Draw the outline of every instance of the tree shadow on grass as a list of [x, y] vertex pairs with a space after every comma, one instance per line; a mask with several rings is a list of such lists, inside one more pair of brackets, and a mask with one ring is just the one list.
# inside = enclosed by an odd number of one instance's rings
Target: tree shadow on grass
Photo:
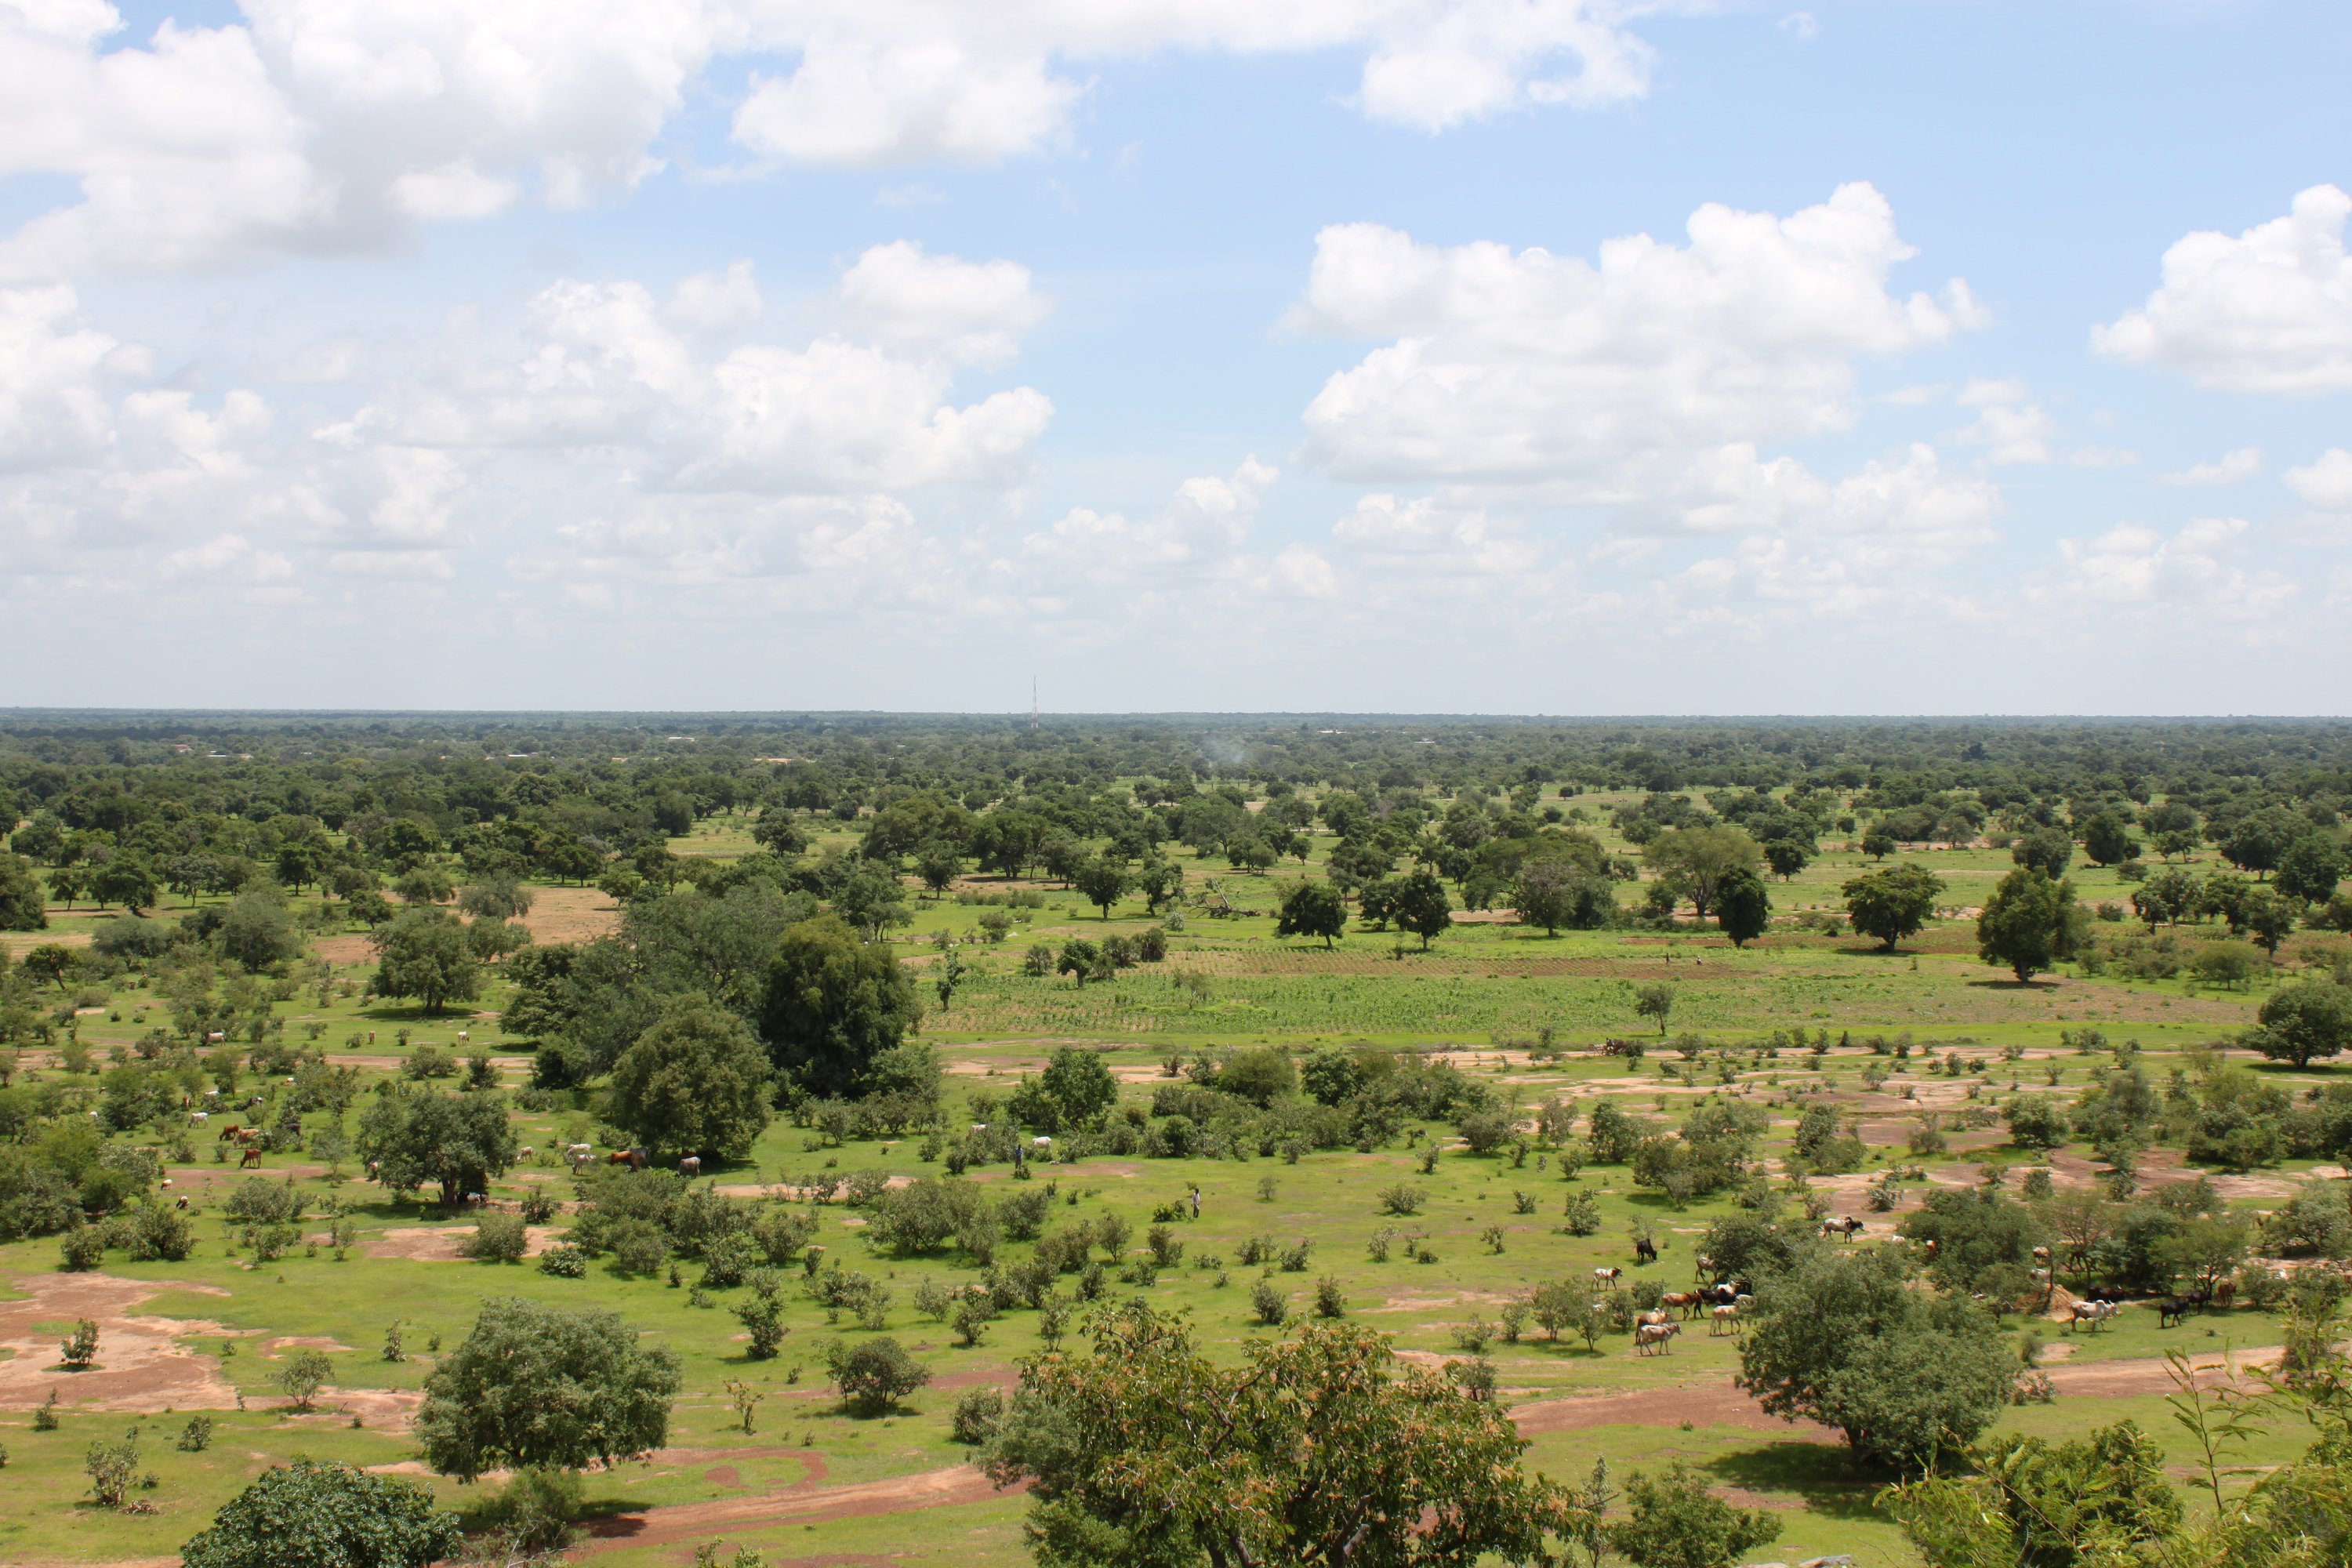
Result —
[[1895, 1478], [1889, 1472], [1860, 1462], [1843, 1446], [1784, 1439], [1726, 1453], [1706, 1461], [1705, 1468], [1727, 1483], [1748, 1490], [1797, 1494], [1815, 1512], [1839, 1519], [1883, 1519], [1872, 1501], [1878, 1490]]

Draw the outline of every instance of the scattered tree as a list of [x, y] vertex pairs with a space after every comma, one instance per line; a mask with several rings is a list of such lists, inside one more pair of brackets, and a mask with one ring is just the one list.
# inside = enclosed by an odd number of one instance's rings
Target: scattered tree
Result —
[[1901, 941], [1917, 933], [1932, 915], [1937, 899], [1945, 889], [1943, 879], [1918, 865], [1897, 865], [1855, 877], [1842, 884], [1849, 920], [1857, 933], [1879, 940], [1884, 951], [1893, 952]]
[[212, 1524], [182, 1547], [183, 1568], [418, 1568], [457, 1556], [464, 1541], [459, 1516], [438, 1508], [428, 1491], [406, 1480], [307, 1458], [268, 1470], [217, 1512]]
[[415, 1427], [427, 1461], [435, 1470], [470, 1481], [492, 1468], [575, 1469], [659, 1447], [667, 1439], [670, 1406], [682, 1384], [677, 1356], [666, 1348], [644, 1348], [614, 1311], [564, 1309], [513, 1298], [488, 1300], [471, 1333], [427, 1378]]
[[770, 1065], [755, 1037], [736, 1015], [709, 1003], [689, 1001], [677, 1005], [622, 1053], [613, 1067], [606, 1117], [650, 1150], [740, 1157], [769, 1123]]

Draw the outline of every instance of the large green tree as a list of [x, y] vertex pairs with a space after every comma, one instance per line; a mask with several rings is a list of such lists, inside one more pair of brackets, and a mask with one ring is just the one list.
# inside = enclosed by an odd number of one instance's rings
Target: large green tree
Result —
[[612, 1069], [605, 1115], [651, 1151], [741, 1156], [768, 1125], [771, 1079], [769, 1059], [749, 1027], [737, 1016], [707, 1002], [683, 1001], [621, 1053]]
[[47, 926], [42, 887], [30, 860], [22, 855], [0, 852], [0, 930], [17, 931], [44, 930]]
[[2280, 857], [2274, 886], [2283, 896], [2306, 903], [2324, 904], [2333, 896], [2346, 871], [2346, 856], [2343, 844], [2334, 834], [2310, 833], [2295, 840]]
[[1789, 1271], [1758, 1281], [1754, 1325], [1741, 1345], [1739, 1383], [1772, 1415], [1808, 1419], [1842, 1430], [1855, 1453], [1872, 1461], [1909, 1467], [1930, 1463], [1938, 1453], [1973, 1442], [2006, 1406], [2020, 1367], [1994, 1317], [1969, 1301], [1912, 1289], [1896, 1249], [1887, 1247], [1802, 1255]]
[[614, 1311], [558, 1308], [519, 1298], [487, 1300], [472, 1332], [426, 1378], [415, 1427], [426, 1461], [436, 1471], [469, 1481], [493, 1468], [575, 1469], [661, 1447], [667, 1440], [670, 1407], [682, 1384], [677, 1357], [667, 1348], [645, 1348]]
[[1945, 889], [1944, 880], [1921, 866], [1900, 864], [1850, 879], [1842, 885], [1849, 920], [1856, 932], [1878, 940], [1885, 951], [1893, 952], [1900, 942], [1920, 931], [1933, 913], [1936, 900]]
[[2039, 868], [2022, 867], [2006, 875], [1989, 896], [1977, 922], [1979, 953], [1984, 962], [2011, 968], [2021, 984], [2074, 953], [2083, 921], [2070, 880], [2053, 880]]
[[518, 1146], [501, 1096], [483, 1093], [443, 1094], [427, 1089], [389, 1085], [362, 1111], [357, 1149], [377, 1180], [391, 1192], [407, 1194], [429, 1184], [438, 1184], [444, 1204], [456, 1204], [468, 1193], [486, 1191], [490, 1177], [503, 1174], [516, 1160]]
[[795, 923], [783, 931], [769, 966], [760, 1030], [779, 1073], [813, 1094], [825, 1098], [866, 1093], [876, 1064], [920, 1022], [921, 1005], [908, 976], [887, 945], [863, 941], [837, 918], [825, 917]]
[[1589, 930], [1605, 925], [1615, 906], [1607, 879], [1570, 858], [1557, 855], [1533, 857], [1521, 868], [1513, 894], [1514, 908], [1521, 924], [1540, 926], [1552, 934], [1562, 927]]
[[2281, 987], [2265, 999], [2258, 1012], [2258, 1026], [2248, 1034], [2245, 1042], [2266, 1057], [2305, 1068], [2314, 1059], [2338, 1055], [2352, 1044], [2352, 987], [2326, 981], [2305, 981]]
[[1728, 873], [1717, 888], [1715, 914], [1719, 928], [1736, 947], [1743, 947], [1746, 942], [1763, 934], [1769, 927], [1771, 905], [1768, 890], [1762, 879], [1754, 869], [1743, 868]]
[[430, 1014], [440, 1014], [450, 1001], [470, 1001], [478, 994], [480, 965], [467, 944], [464, 927], [455, 916], [442, 910], [410, 906], [377, 930], [373, 938], [380, 965], [370, 987], [375, 994], [392, 997], [415, 997]]
[[1327, 881], [1303, 881], [1294, 884], [1281, 900], [1276, 931], [1276, 937], [1322, 937], [1328, 949], [1346, 928], [1347, 915], [1344, 898], [1337, 887]]
[[1195, 1563], [1462, 1568], [1490, 1559], [1516, 1564], [1546, 1560], [1569, 1516], [1561, 1492], [1520, 1467], [1526, 1444], [1498, 1405], [1473, 1398], [1444, 1375], [1401, 1363], [1386, 1339], [1349, 1322], [1312, 1326], [1295, 1339], [1249, 1344], [1237, 1366], [1201, 1352], [1184, 1323], [1139, 1303], [1097, 1314], [1089, 1326], [1090, 1353], [1043, 1355], [1028, 1363], [987, 1462], [999, 1484], [1031, 1480], [1030, 1543], [1042, 1568], [1172, 1568]]
[[304, 1459], [267, 1470], [217, 1512], [213, 1523], [182, 1547], [183, 1568], [417, 1568], [457, 1555], [465, 1539], [458, 1515], [437, 1508], [429, 1491], [407, 1480], [368, 1473], [349, 1465]]
[[1689, 900], [1698, 919], [1704, 921], [1714, 906], [1718, 887], [1736, 870], [1753, 871], [1761, 860], [1761, 848], [1745, 829], [1728, 824], [1668, 829], [1653, 839], [1644, 850], [1644, 859], [1677, 898]]
[[1400, 928], [1420, 938], [1423, 951], [1427, 950], [1433, 938], [1449, 929], [1453, 923], [1452, 908], [1437, 875], [1427, 868], [1418, 868], [1399, 879], [1391, 916]]

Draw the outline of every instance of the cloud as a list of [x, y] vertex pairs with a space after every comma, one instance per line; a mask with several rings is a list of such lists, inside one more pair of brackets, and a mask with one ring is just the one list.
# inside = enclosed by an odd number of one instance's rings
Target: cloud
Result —
[[1074, 507], [1047, 529], [1030, 533], [1023, 540], [1022, 557], [1057, 574], [1099, 585], [1169, 580], [1177, 575], [1213, 575], [1231, 568], [1244, 551], [1265, 490], [1279, 478], [1279, 471], [1250, 456], [1230, 475], [1187, 479], [1160, 512], [1134, 521], [1122, 514]]
[[706, 271], [685, 278], [676, 287], [663, 314], [669, 322], [686, 332], [713, 336], [742, 329], [759, 319], [765, 306], [754, 276], [753, 264], [747, 258], [731, 262], [723, 271]]
[[2144, 306], [2093, 331], [2095, 351], [2123, 363], [2170, 371], [2217, 390], [2282, 395], [2311, 395], [2352, 387], [2352, 258], [2345, 252], [2344, 227], [2352, 212], [2352, 197], [2334, 185], [2318, 185], [2298, 194], [2289, 215], [2232, 237], [2216, 232], [2194, 232], [2174, 244], [2162, 258], [2162, 282]]
[[243, 18], [211, 27], [164, 22], [148, 37], [121, 40], [121, 18], [100, 0], [45, 0], [0, 7], [0, 174], [57, 174], [79, 184], [79, 198], [36, 216], [0, 244], [0, 279], [49, 281], [90, 267], [171, 269], [215, 266], [271, 253], [383, 249], [415, 224], [481, 219], [529, 198], [560, 209], [623, 197], [664, 163], [659, 150], [680, 110], [698, 93], [730, 110], [734, 140], [757, 159], [829, 166], [995, 162], [1067, 144], [1098, 65], [1176, 51], [1243, 55], [1350, 49], [1365, 57], [1357, 101], [1370, 117], [1430, 132], [1520, 108], [1620, 103], [1646, 92], [1652, 52], [1630, 29], [1658, 0], [1322, 0], [1270, 7], [1243, 0], [1171, 0], [1075, 5], [1054, 0], [512, 0], [488, 6], [443, 0], [390, 6], [361, 0], [242, 0]]
[[1595, 261], [1484, 242], [1443, 248], [1373, 223], [1322, 230], [1305, 299], [1286, 321], [1296, 331], [1395, 340], [1328, 380], [1306, 411], [1310, 460], [1339, 478], [1539, 488], [1555, 499], [1609, 504], [1653, 496], [1707, 454], [1730, 444], [1825, 434], [1852, 423], [1858, 363], [1941, 343], [1979, 317], [1964, 283], [1951, 283], [1943, 300], [1888, 292], [1891, 268], [1908, 256], [1885, 200], [1868, 184], [1846, 184], [1826, 203], [1781, 218], [1708, 205], [1691, 216], [1685, 247], [1636, 236], [1604, 242]]
[[2290, 605], [2301, 592], [2295, 581], [2274, 570], [2249, 569], [2227, 559], [2245, 540], [2251, 525], [2241, 518], [2199, 520], [2168, 536], [2142, 524], [2121, 524], [2089, 541], [2061, 541], [2059, 573], [2028, 586], [2029, 601], [2053, 608], [2079, 609], [2085, 601], [2111, 612], [2176, 613], [2185, 610], [2213, 618], [2266, 624]]
[[1029, 268], [1006, 259], [975, 263], [950, 257], [930, 257], [911, 241], [878, 245], [864, 252], [840, 280], [839, 292], [848, 320], [865, 334], [888, 347], [944, 355], [958, 363], [983, 365], [1001, 364], [1014, 355], [1021, 338], [1046, 317], [1051, 303], [1032, 289]]
[[2199, 464], [2162, 476], [2161, 482], [2168, 486], [2182, 487], [2219, 486], [2242, 482], [2259, 474], [2263, 468], [2263, 455], [2259, 447], [2250, 447], [2231, 449], [2216, 461]]
[[2284, 477], [2288, 488], [2309, 506], [2326, 512], [2352, 512], [2352, 451], [2333, 447], [2307, 466], [2287, 469]]

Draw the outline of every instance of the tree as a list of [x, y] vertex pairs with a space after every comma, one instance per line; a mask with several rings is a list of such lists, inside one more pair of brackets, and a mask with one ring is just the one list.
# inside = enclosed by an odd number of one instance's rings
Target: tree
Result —
[[239, 894], [222, 913], [215, 938], [223, 953], [250, 973], [262, 973], [291, 961], [301, 952], [304, 942], [275, 891], [258, 890]]
[[488, 1469], [534, 1468], [575, 1469], [660, 1447], [667, 1439], [670, 1406], [682, 1384], [677, 1357], [666, 1348], [644, 1348], [614, 1311], [558, 1308], [511, 1297], [488, 1300], [469, 1336], [426, 1378], [415, 1428], [427, 1462], [435, 1470], [470, 1481]]
[[1640, 1568], [1730, 1568], [1752, 1549], [1779, 1538], [1780, 1523], [1764, 1510], [1738, 1510], [1711, 1496], [1705, 1483], [1678, 1460], [1662, 1478], [1651, 1479], [1637, 1472], [1627, 1484], [1625, 1496], [1632, 1517], [1606, 1528], [1609, 1544]]
[[1762, 847], [1763, 857], [1772, 874], [1786, 881], [1801, 872], [1812, 858], [1813, 847], [1793, 838], [1773, 838], [1765, 842]]
[[341, 1464], [303, 1459], [268, 1470], [218, 1511], [212, 1524], [182, 1547], [183, 1568], [418, 1568], [457, 1554], [464, 1542], [459, 1516], [439, 1509], [427, 1490], [407, 1480], [371, 1473]]
[[2011, 967], [2021, 984], [2074, 952], [2082, 925], [2071, 882], [2053, 879], [2039, 868], [2022, 867], [2006, 875], [1988, 898], [1976, 926], [1979, 955], [1985, 963]]
[[467, 942], [464, 926], [447, 911], [425, 907], [408, 907], [375, 931], [372, 939], [379, 958], [379, 969], [370, 986], [374, 994], [390, 997], [416, 997], [429, 1014], [439, 1015], [450, 1001], [470, 1001], [479, 994], [479, 964]]
[[2022, 834], [2011, 847], [2012, 861], [2020, 868], [2036, 869], [2053, 879], [2063, 877], [2073, 857], [2074, 846], [2072, 839], [2062, 830], [2048, 826], [2036, 826]]
[[1294, 1338], [1249, 1344], [1239, 1367], [1221, 1364], [1195, 1350], [1188, 1325], [1139, 1302], [1098, 1314], [1090, 1325], [1091, 1354], [1044, 1356], [1028, 1363], [987, 1459], [999, 1485], [1032, 1480], [1029, 1533], [1039, 1562], [1052, 1568], [1147, 1568], [1193, 1563], [1359, 1564], [1394, 1568], [1468, 1568], [1489, 1553], [1514, 1563], [1537, 1559], [1568, 1522], [1565, 1499], [1557, 1487], [1520, 1468], [1526, 1445], [1498, 1405], [1474, 1398], [1436, 1372], [1401, 1363], [1387, 1340], [1350, 1322], [1315, 1323]]
[[613, 1067], [606, 1117], [650, 1150], [740, 1157], [769, 1123], [770, 1068], [767, 1058], [749, 1027], [735, 1015], [712, 1004], [691, 1000], [676, 1005], [621, 1054]]
[[2343, 844], [2331, 834], [2310, 833], [2295, 840], [2279, 858], [2274, 885], [2282, 896], [2305, 903], [2324, 904], [2333, 896], [2345, 873], [2346, 858]]
[[2186, 1510], [2167, 1476], [2162, 1447], [2128, 1420], [2092, 1431], [2087, 1439], [2052, 1444], [2041, 1437], [2005, 1436], [1979, 1447], [1958, 1473], [1920, 1478], [1887, 1490], [1879, 1499], [1934, 1568], [2028, 1565], [2032, 1568], [2093, 1568], [2096, 1565], [2165, 1562], [2250, 1563], [2257, 1559], [2229, 1552], [2175, 1557], [2171, 1551]]
[[152, 870], [138, 857], [123, 855], [97, 868], [90, 878], [89, 890], [101, 906], [117, 902], [135, 915], [155, 903], [160, 886]]
[[2273, 889], [2257, 887], [2242, 900], [2239, 911], [2239, 921], [2274, 962], [2280, 946], [2295, 927], [2296, 907]]
[[2352, 988], [2325, 981], [2305, 981], [2281, 987], [2265, 999], [2258, 1013], [2258, 1026], [2245, 1037], [2245, 1042], [2266, 1058], [2305, 1067], [2314, 1059], [2338, 1055], [2352, 1044]]
[[1432, 939], [1453, 925], [1452, 909], [1438, 876], [1425, 868], [1418, 868], [1401, 879], [1391, 915], [1399, 928], [1420, 937], [1423, 951], [1427, 951]]
[[1566, 857], [1553, 855], [1531, 858], [1520, 870], [1512, 899], [1520, 924], [1540, 925], [1551, 935], [1562, 927], [1588, 930], [1604, 926], [1614, 909], [1614, 898], [1606, 880]]
[[822, 1099], [863, 1093], [877, 1063], [919, 1025], [922, 1009], [911, 980], [887, 946], [863, 941], [836, 917], [821, 917], [787, 926], [769, 967], [759, 1029], [780, 1075]]
[[1874, 827], [1862, 836], [1860, 845], [1863, 853], [1874, 860], [1882, 861], [1887, 857], [1896, 853], [1899, 847], [1898, 841], [1889, 833], [1881, 828]]
[[1084, 898], [1101, 910], [1101, 918], [1108, 921], [1110, 907], [1129, 889], [1129, 879], [1124, 869], [1107, 858], [1096, 858], [1088, 860], [1078, 868], [1071, 880]]
[[1722, 880], [1736, 870], [1753, 871], [1762, 857], [1758, 844], [1742, 827], [1719, 825], [1716, 826], [1668, 829], [1654, 838], [1644, 851], [1644, 858], [1676, 897], [1691, 900], [1696, 918], [1703, 921], [1710, 912]]
[[1181, 896], [1184, 886], [1185, 875], [1182, 868], [1174, 861], [1155, 852], [1145, 857], [1139, 865], [1135, 880], [1136, 889], [1145, 899], [1147, 913], [1156, 914], [1161, 906]]
[[1635, 994], [1635, 1010], [1638, 1016], [1656, 1019], [1661, 1036], [1664, 1035], [1675, 999], [1675, 988], [1670, 982], [1645, 984], [1638, 988]]
[[391, 1085], [361, 1113], [358, 1143], [359, 1154], [373, 1165], [376, 1177], [392, 1193], [411, 1193], [429, 1183], [439, 1184], [443, 1204], [457, 1204], [468, 1193], [485, 1191], [491, 1177], [503, 1174], [513, 1163], [519, 1149], [500, 1096], [475, 1094], [441, 1094], [426, 1089]]
[[861, 1415], [882, 1415], [901, 1398], [930, 1382], [930, 1373], [913, 1359], [893, 1337], [880, 1336], [852, 1348], [836, 1340], [827, 1350], [827, 1368], [846, 1409]]
[[930, 838], [919, 845], [915, 852], [915, 867], [917, 875], [934, 897], [943, 893], [962, 871], [962, 853], [959, 845], [942, 838]]
[[1752, 868], [1740, 868], [1727, 875], [1718, 885], [1716, 893], [1716, 917], [1719, 928], [1736, 947], [1744, 947], [1745, 942], [1763, 934], [1769, 927], [1771, 904], [1764, 881]]
[[2284, 806], [2273, 805], [2249, 813], [2229, 827], [2218, 842], [2222, 857], [2243, 870], [2260, 875], [2278, 868], [2288, 848], [2309, 832], [2309, 823]]
[[1329, 950], [1337, 937], [1344, 933], [1347, 919], [1344, 899], [1338, 888], [1328, 882], [1303, 881], [1294, 884], [1281, 900], [1276, 931], [1276, 937], [1322, 937]]
[[2036, 1093], [2020, 1093], [2011, 1099], [2004, 1113], [2012, 1142], [2021, 1148], [2045, 1152], [2064, 1144], [2072, 1133], [2068, 1115], [2053, 1096]]
[[836, 916], [859, 930], [868, 941], [877, 941], [885, 928], [910, 924], [914, 916], [904, 900], [905, 888], [896, 875], [879, 866], [870, 864], [859, 866], [833, 895], [831, 901]]
[[2098, 812], [2080, 826], [2085, 857], [2097, 866], [2112, 866], [2130, 858], [2137, 853], [2139, 846], [2132, 833], [2130, 821], [2120, 812], [2109, 810]]
[[316, 1349], [302, 1349], [288, 1356], [277, 1370], [274, 1380], [279, 1389], [289, 1400], [294, 1410], [306, 1412], [311, 1409], [317, 1395], [329, 1381], [333, 1372], [332, 1363], [325, 1353]]
[[1100, 1057], [1091, 1050], [1066, 1046], [1055, 1050], [1038, 1082], [1039, 1093], [1051, 1104], [1057, 1127], [1073, 1128], [1086, 1125], [1116, 1105], [1118, 1083]]
[[17, 931], [44, 930], [47, 925], [41, 886], [31, 861], [22, 855], [0, 853], [0, 930]]
[[1878, 939], [1884, 951], [1893, 952], [1901, 941], [1918, 932], [1932, 915], [1937, 899], [1945, 889], [1945, 882], [1937, 875], [1917, 865], [1896, 865], [1851, 879], [1842, 885], [1849, 919], [1856, 933]]
[[1930, 1463], [1937, 1453], [1975, 1441], [2005, 1407], [2019, 1368], [1995, 1319], [1966, 1300], [1924, 1294], [1909, 1289], [1900, 1258], [1890, 1248], [1817, 1253], [1801, 1257], [1790, 1270], [1759, 1280], [1754, 1323], [1741, 1348], [1739, 1382], [1769, 1413], [1788, 1418], [1804, 1417], [1842, 1430], [1855, 1453], [1872, 1461], [1908, 1467]]

